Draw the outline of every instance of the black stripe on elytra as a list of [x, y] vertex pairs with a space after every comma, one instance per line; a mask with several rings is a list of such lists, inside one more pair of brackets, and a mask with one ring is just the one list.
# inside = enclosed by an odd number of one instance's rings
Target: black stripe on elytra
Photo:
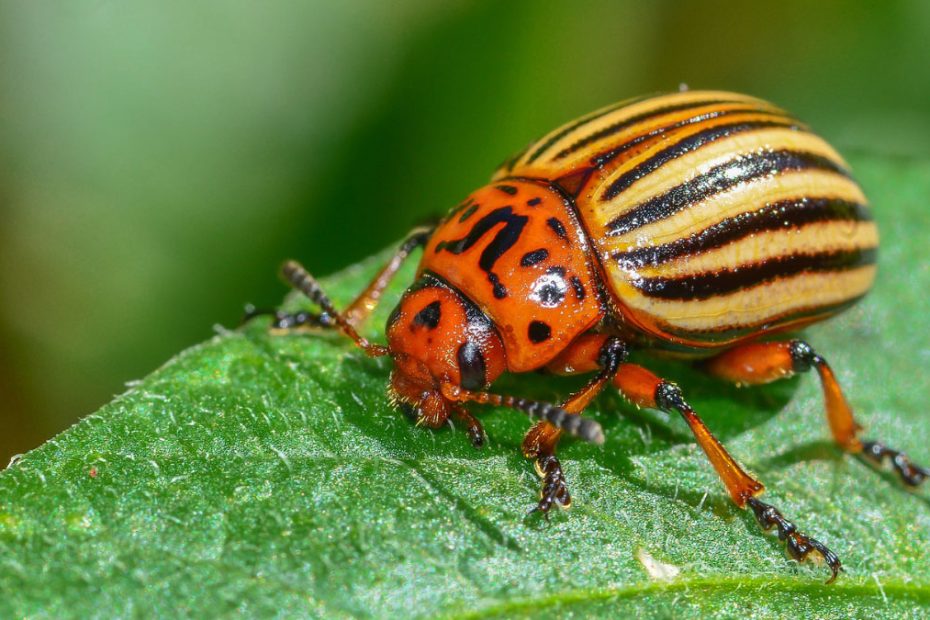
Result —
[[607, 108], [587, 115], [577, 120], [555, 134], [538, 147], [530, 156], [527, 160], [527, 164], [533, 163], [537, 159], [554, 144], [565, 136], [585, 125], [624, 107], [651, 97], [649, 95], [635, 98], [622, 101]]
[[[655, 109], [605, 127], [584, 137], [557, 153], [551, 160], [555, 161], [564, 158], [596, 141], [612, 136], [632, 126], [663, 115], [714, 104], [736, 103], [732, 101], [717, 99], [707, 99]], [[708, 119], [728, 113], [737, 113], [757, 112], [757, 108], [743, 108], [738, 110], [709, 112], [681, 121], [670, 126], [664, 126], [655, 130], [649, 134], [658, 133], [681, 126]]]
[[649, 265], [656, 266], [681, 257], [708, 251], [757, 233], [790, 228], [798, 228], [807, 224], [834, 221], [870, 221], [873, 217], [865, 205], [834, 198], [797, 198], [771, 203], [755, 211], [745, 212], [723, 220], [701, 231], [665, 244], [649, 247], [639, 247], [629, 251], [611, 254], [614, 260], [631, 268], [639, 268]]
[[507, 158], [504, 162], [497, 167], [497, 170], [501, 170], [505, 169], [509, 172], [512, 171], [517, 162], [521, 159], [533, 144], [532, 141], [523, 148], [523, 149]]
[[548, 249], [541, 248], [524, 254], [520, 261], [520, 265], [523, 267], [528, 267], [533, 266], [547, 259], [549, 255]]
[[414, 317], [412, 321], [412, 326], [424, 326], [431, 330], [438, 326], [441, 316], [441, 304], [438, 300], [432, 302], [419, 311]]
[[605, 226], [608, 236], [620, 235], [647, 224], [669, 217], [695, 203], [748, 181], [787, 171], [810, 169], [828, 170], [845, 176], [849, 173], [834, 160], [812, 153], [784, 150], [737, 155], [728, 161], [691, 180], [676, 186], [662, 194], [645, 201], [611, 221]]
[[849, 250], [806, 254], [797, 254], [775, 257], [760, 262], [712, 272], [708, 272], [677, 278], [645, 278], [631, 281], [632, 285], [649, 297], [681, 301], [700, 300], [730, 293], [771, 281], [800, 274], [847, 270], [875, 263], [877, 250], [873, 247]]
[[495, 263], [516, 243], [528, 221], [530, 217], [521, 215], [514, 215], [512, 206], [506, 206], [492, 211], [477, 221], [467, 235], [460, 239], [452, 241], [446, 241], [437, 246], [437, 251], [441, 249], [456, 255], [461, 254], [476, 244], [483, 236], [502, 223], [507, 224], [498, 231], [492, 240], [482, 252], [479, 258], [479, 267], [487, 273], [488, 278], [492, 285], [494, 297], [500, 299], [507, 296], [507, 290], [501, 283], [499, 278], [492, 270]]
[[786, 127], [800, 130], [800, 125], [789, 119], [780, 120], [748, 121], [724, 124], [711, 127], [693, 134], [660, 151], [617, 178], [607, 187], [602, 196], [602, 200], [609, 201], [628, 188], [636, 181], [652, 173], [660, 167], [670, 161], [697, 150], [710, 143], [741, 133], [769, 127]]
[[462, 387], [468, 390], [480, 390], [487, 384], [486, 362], [479, 346], [470, 340], [462, 344], [457, 351], [457, 357], [461, 378], [460, 383]]
[[[758, 116], [770, 117], [774, 119], [785, 119], [784, 114], [779, 112], [744, 108], [704, 113], [678, 122], [670, 126], [663, 126], [636, 137], [604, 152], [598, 154], [591, 158], [590, 163], [595, 168], [601, 168], [620, 155], [657, 136], [668, 131], [718, 118], [740, 114], [751, 114]], [[806, 130], [806, 126], [795, 121], [789, 122], [785, 120], [783, 127], [794, 127]]]

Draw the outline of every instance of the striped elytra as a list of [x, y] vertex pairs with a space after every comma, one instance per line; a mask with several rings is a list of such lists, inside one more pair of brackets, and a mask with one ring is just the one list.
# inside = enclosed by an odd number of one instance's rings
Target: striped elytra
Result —
[[712, 349], [767, 332], [797, 327], [828, 317], [863, 297], [874, 280], [878, 234], [862, 191], [850, 175], [848, 165], [832, 147], [787, 113], [761, 100], [731, 93], [691, 91], [632, 101], [603, 109], [550, 132], [500, 169], [494, 178], [545, 179], [561, 186], [572, 198], [571, 208], [581, 221], [612, 303], [627, 324], [655, 338], [658, 345]]
[[[775, 507], [758, 499], [765, 486], [744, 470], [706, 426], [676, 384], [627, 359], [629, 351], [661, 349], [700, 359], [706, 373], [739, 385], [762, 384], [814, 369], [820, 379], [830, 431], [839, 449], [892, 467], [905, 485], [916, 486], [930, 476], [930, 471], [880, 441], [859, 439], [861, 429], [827, 361], [804, 341], [761, 337], [798, 328], [833, 315], [863, 297], [874, 281], [878, 235], [864, 196], [838, 153], [801, 123], [768, 102], [732, 93], [690, 91], [630, 101], [599, 110], [550, 132], [500, 168], [489, 184], [474, 191], [434, 228], [414, 230], [346, 310], [338, 313], [313, 277], [297, 263], [287, 262], [283, 275], [323, 312], [274, 313], [276, 328], [315, 327], [339, 329], [371, 357], [391, 356], [390, 398], [423, 425], [438, 429], [453, 420], [464, 427], [476, 448], [484, 444], [484, 428], [466, 404], [497, 405], [520, 411], [538, 422], [525, 435], [520, 449], [543, 479], [537, 512], [572, 504], [556, 449], [563, 433], [597, 444], [606, 439], [598, 423], [580, 415], [600, 392], [612, 386], [634, 405], [681, 414], [736, 507], [750, 509], [763, 529], [775, 529], [793, 559], [821, 558], [835, 579], [843, 567], [837, 555], [819, 541], [804, 534]], [[502, 374], [533, 371], [559, 375], [590, 374], [590, 380], [558, 405], [487, 391]], [[405, 260], [420, 246], [424, 249], [415, 278], [386, 322], [386, 345], [372, 344], [357, 331]]]

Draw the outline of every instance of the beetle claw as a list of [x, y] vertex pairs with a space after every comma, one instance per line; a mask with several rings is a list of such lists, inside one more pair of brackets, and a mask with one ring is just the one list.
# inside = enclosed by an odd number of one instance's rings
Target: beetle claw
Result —
[[538, 458], [534, 464], [537, 472], [543, 480], [540, 499], [537, 505], [530, 512], [541, 512], [548, 521], [550, 511], [554, 505], [564, 509], [569, 508], [572, 501], [559, 460], [553, 455], [546, 455]]
[[883, 465], [887, 460], [902, 481], [909, 487], [915, 487], [919, 485], [930, 476], [930, 469], [914, 464], [905, 453], [888, 447], [878, 441], [867, 441], [862, 444], [862, 455], [874, 465], [879, 466]]
[[751, 496], [747, 501], [748, 506], [752, 509], [758, 523], [766, 531], [776, 528], [779, 539], [785, 542], [788, 554], [799, 563], [811, 558], [821, 558], [831, 571], [831, 577], [825, 582], [830, 585], [838, 576], [839, 572], [844, 570], [838, 556], [822, 543], [799, 532], [794, 524], [786, 519], [776, 508]]
[[465, 407], [458, 405], [453, 408], [453, 412], [457, 419], [463, 423], [471, 444], [477, 449], [481, 448], [485, 445], [486, 435], [482, 425]]

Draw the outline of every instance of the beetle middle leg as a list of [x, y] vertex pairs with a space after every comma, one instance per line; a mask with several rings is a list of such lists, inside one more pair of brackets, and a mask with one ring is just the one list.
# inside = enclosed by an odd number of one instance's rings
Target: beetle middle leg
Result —
[[659, 409], [668, 413], [678, 412], [689, 426], [696, 439], [720, 477], [733, 501], [740, 508], [751, 508], [760, 527], [766, 530], [776, 528], [779, 539], [785, 542], [790, 556], [799, 561], [803, 561], [812, 555], [821, 557], [831, 570], [830, 583], [835, 579], [842, 568], [839, 558], [822, 543], [802, 533], [773, 506], [756, 498], [764, 491], [764, 485], [746, 472], [717, 439], [683, 397], [681, 390], [674, 384], [658, 377], [643, 367], [632, 364], [622, 364], [613, 383], [629, 401], [639, 406]]
[[823, 357], [816, 353], [811, 346], [799, 339], [786, 342], [751, 343], [738, 346], [710, 359], [704, 363], [705, 369], [714, 375], [740, 385], [763, 384], [813, 369], [819, 374], [824, 395], [828, 423], [835, 441], [845, 451], [860, 455], [875, 465], [890, 463], [901, 480], [909, 487], [917, 486], [930, 476], [930, 469], [914, 464], [905, 453], [887, 447], [884, 443], [874, 440], [859, 440], [858, 435], [862, 427], [855, 419], [831, 368]]
[[[567, 399], [560, 407], [572, 414], [579, 414], [614, 377], [628, 353], [626, 346], [619, 338], [602, 334], [589, 334], [581, 337], [549, 364], [547, 369], [558, 374], [574, 374], [599, 370], [598, 374], [586, 385]], [[534, 459], [536, 471], [543, 481], [540, 500], [535, 509], [547, 516], [553, 505], [566, 508], [572, 503], [560, 462], [555, 455], [555, 449], [563, 431], [547, 422], [540, 422], [530, 429], [523, 440], [522, 449], [524, 456]]]

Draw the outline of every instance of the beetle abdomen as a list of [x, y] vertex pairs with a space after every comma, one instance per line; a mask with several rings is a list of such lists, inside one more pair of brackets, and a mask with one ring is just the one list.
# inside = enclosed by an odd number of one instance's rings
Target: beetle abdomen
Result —
[[544, 174], [554, 179], [569, 178], [576, 184], [576, 206], [597, 251], [611, 292], [628, 322], [663, 341], [700, 348], [722, 346], [769, 331], [784, 329], [820, 320], [846, 307], [866, 293], [874, 278], [878, 235], [861, 190], [850, 177], [846, 163], [828, 144], [790, 116], [763, 101], [729, 93], [687, 92], [658, 97], [607, 110], [550, 134], [517, 159], [510, 174]]

